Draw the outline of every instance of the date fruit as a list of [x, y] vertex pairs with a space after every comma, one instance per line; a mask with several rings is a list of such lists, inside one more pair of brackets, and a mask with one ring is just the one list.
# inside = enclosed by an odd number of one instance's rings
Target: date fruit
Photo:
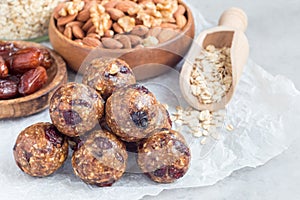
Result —
[[47, 50], [42, 50], [34, 47], [30, 47], [28, 48], [20, 49], [13, 55], [12, 60], [11, 67], [13, 72], [18, 73], [24, 73], [32, 69], [34, 69], [40, 66], [42, 66], [46, 68], [49, 68], [52, 64], [52, 60], [50, 54]]
[[8, 75], [9, 71], [5, 61], [1, 55], [0, 58], [0, 78], [6, 78]]
[[11, 80], [0, 80], [0, 99], [9, 99], [17, 96], [18, 94], [18, 90], [17, 83]]
[[48, 78], [47, 73], [44, 67], [43, 67], [40, 66], [35, 69], [30, 70], [25, 73], [21, 76], [20, 81], [18, 88], [19, 93], [22, 95], [28, 95], [33, 93], [41, 88], [46, 82]]

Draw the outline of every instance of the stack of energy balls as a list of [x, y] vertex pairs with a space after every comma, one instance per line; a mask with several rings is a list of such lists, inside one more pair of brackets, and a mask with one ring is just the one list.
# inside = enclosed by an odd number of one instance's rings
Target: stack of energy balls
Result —
[[122, 177], [126, 169], [128, 155], [126, 150], [136, 147], [133, 151], [137, 153], [137, 163], [143, 173], [147, 175], [154, 181], [161, 183], [170, 183], [182, 177], [188, 170], [191, 156], [189, 148], [183, 136], [179, 133], [171, 129], [172, 123], [167, 110], [147, 88], [137, 83], [133, 72], [125, 61], [114, 58], [97, 58], [88, 63], [82, 83], [71, 82], [60, 87], [51, 98], [49, 111], [52, 123], [39, 123], [29, 126], [19, 134], [14, 147], [14, 157], [19, 168], [29, 175], [41, 177], [47, 176], [55, 172], [64, 162], [68, 155], [68, 145], [73, 150], [72, 163], [74, 173], [86, 183], [99, 186], [110, 186]]

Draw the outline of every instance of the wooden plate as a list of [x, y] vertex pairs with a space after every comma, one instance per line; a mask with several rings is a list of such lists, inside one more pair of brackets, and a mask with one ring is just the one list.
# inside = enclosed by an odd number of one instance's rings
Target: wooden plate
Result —
[[0, 119], [21, 117], [31, 115], [41, 111], [47, 108], [49, 104], [50, 99], [54, 91], [62, 84], [67, 83], [67, 74], [66, 65], [63, 59], [56, 53], [50, 49], [39, 44], [30, 42], [18, 41], [14, 41], [13, 43], [20, 48], [31, 47], [43, 48], [47, 49], [50, 53], [54, 61], [51, 67], [47, 70], [48, 80], [46, 84], [41, 89], [34, 93], [30, 95], [13, 99], [5, 100], [0, 100]]

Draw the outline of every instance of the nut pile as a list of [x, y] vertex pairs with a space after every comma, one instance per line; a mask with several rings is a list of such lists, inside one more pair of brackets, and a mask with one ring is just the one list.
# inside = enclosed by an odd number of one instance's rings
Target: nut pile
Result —
[[[189, 107], [185, 109], [179, 106], [176, 109], [177, 111], [171, 115], [171, 119], [176, 125], [178, 131], [181, 131], [182, 128], [187, 128], [190, 133], [197, 138], [201, 138], [200, 142], [202, 145], [206, 144], [208, 138], [212, 138], [216, 140], [220, 139], [219, 130], [224, 124], [224, 122], [226, 111], [224, 110], [220, 110], [212, 112], [213, 111], [205, 110], [199, 111]], [[225, 128], [229, 131], [233, 131], [233, 126], [229, 123]]]
[[77, 42], [81, 45], [113, 49], [122, 49], [138, 48], [157, 45], [173, 38], [187, 24], [186, 9], [178, 0], [101, 0], [74, 0], [57, 5], [53, 15], [56, 22], [57, 29], [66, 37]]
[[[184, 176], [189, 167], [190, 159], [190, 151], [184, 138], [179, 132], [170, 129], [172, 125], [167, 109], [157, 101], [155, 96], [145, 87], [137, 84], [131, 84], [132, 72], [125, 61], [114, 59], [97, 58], [88, 65], [95, 70], [100, 66], [106, 70], [98, 73], [84, 75], [88, 85], [77, 83], [67, 83], [56, 90], [50, 101], [49, 113], [52, 123], [37, 123], [27, 128], [20, 133], [14, 146], [14, 155], [18, 167], [27, 174], [40, 177], [47, 176], [55, 172], [65, 161], [69, 144], [73, 151], [72, 164], [74, 174], [87, 183], [99, 186], [110, 186], [122, 177], [126, 168], [128, 156], [126, 150], [126, 144], [135, 146], [134, 152], [138, 154], [138, 164], [142, 171], [154, 181], [161, 183], [171, 183]], [[112, 88], [104, 93], [102, 89], [108, 87]], [[101, 94], [108, 98], [106, 102], [102, 99]]]
[[1, 12], [0, 20], [0, 27], [6, 27], [0, 29], [0, 38], [9, 40], [22, 39], [29, 39], [38, 37], [43, 36], [47, 34], [50, 16], [54, 9], [62, 0], [45, 0], [41, 1], [23, 0], [1, 0], [0, 5], [0, 14]]
[[191, 91], [194, 96], [198, 98], [199, 102], [204, 104], [208, 104], [220, 102], [223, 97], [228, 92], [232, 85], [232, 68], [230, 56], [230, 48], [224, 47], [220, 49], [216, 48], [212, 45], [208, 45], [205, 50], [201, 51], [200, 55], [197, 57], [195, 59], [191, 73], [190, 80], [190, 85]]
[[13, 43], [3, 42], [0, 41], [0, 100], [5, 99], [11, 99], [16, 97], [29, 95], [33, 93], [42, 88], [45, 83], [46, 83], [48, 78], [46, 70], [51, 67], [53, 61], [51, 56], [49, 52], [45, 49], [41, 49], [33, 47], [20, 48]]

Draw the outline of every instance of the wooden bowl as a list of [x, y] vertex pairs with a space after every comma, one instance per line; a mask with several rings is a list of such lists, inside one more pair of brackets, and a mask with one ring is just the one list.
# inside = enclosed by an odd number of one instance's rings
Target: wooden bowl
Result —
[[137, 79], [143, 79], [156, 76], [166, 71], [167, 68], [174, 67], [182, 59], [189, 49], [194, 37], [195, 28], [194, 25], [194, 20], [190, 9], [186, 5], [182, 3], [187, 8], [187, 24], [179, 34], [170, 40], [153, 47], [148, 47], [137, 49], [115, 49], [95, 48], [84, 45], [81, 45], [67, 38], [56, 29], [55, 21], [52, 14], [50, 21], [49, 28], [49, 38], [53, 47], [65, 60], [70, 68], [76, 71], [83, 72], [80, 68], [87, 55], [90, 60], [94, 57], [111, 57], [120, 58], [124, 60], [133, 68], [140, 66]]
[[41, 111], [47, 108], [49, 104], [50, 99], [55, 90], [62, 84], [67, 82], [67, 74], [66, 65], [63, 59], [56, 53], [48, 48], [36, 43], [20, 41], [15, 41], [16, 46], [21, 47], [19, 48], [32, 47], [43, 48], [47, 49], [50, 53], [54, 61], [51, 67], [47, 70], [48, 80], [46, 84], [42, 88], [36, 92], [30, 95], [13, 99], [5, 100], [0, 100], [0, 119], [22, 117], [27, 116]]

